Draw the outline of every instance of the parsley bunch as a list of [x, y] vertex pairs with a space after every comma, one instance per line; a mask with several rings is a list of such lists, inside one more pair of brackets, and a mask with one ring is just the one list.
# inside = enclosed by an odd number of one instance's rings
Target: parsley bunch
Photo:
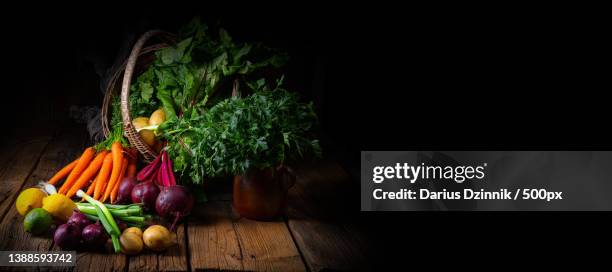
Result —
[[313, 129], [316, 122], [316, 117], [311, 104], [300, 103], [297, 94], [289, 92], [281, 87], [282, 78], [273, 89], [268, 88], [263, 79], [249, 85], [255, 92], [246, 98], [231, 97], [220, 102], [212, 107], [202, 115], [188, 119], [181, 119], [166, 125], [173, 128], [165, 133], [170, 142], [168, 151], [174, 162], [174, 170], [184, 178], [188, 177], [193, 183], [202, 183], [205, 178], [241, 174], [254, 167], [261, 169], [274, 166], [309, 155], [319, 156], [321, 151], [318, 140], [313, 136]]

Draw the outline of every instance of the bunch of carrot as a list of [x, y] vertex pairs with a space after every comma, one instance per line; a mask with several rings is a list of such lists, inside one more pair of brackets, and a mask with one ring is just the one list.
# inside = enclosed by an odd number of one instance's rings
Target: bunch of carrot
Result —
[[64, 167], [53, 176], [48, 183], [55, 185], [61, 180], [66, 178], [59, 189], [57, 193], [64, 194], [69, 197], [73, 197], [79, 189], [88, 188], [86, 194], [93, 195], [94, 199], [104, 202], [110, 199], [111, 204], [116, 202], [120, 183], [124, 176], [133, 177], [136, 175], [136, 152], [132, 149], [126, 149], [125, 151], [120, 142], [114, 142], [111, 146], [110, 152], [106, 150], [102, 150], [97, 153], [93, 147], [86, 148], [80, 157]]

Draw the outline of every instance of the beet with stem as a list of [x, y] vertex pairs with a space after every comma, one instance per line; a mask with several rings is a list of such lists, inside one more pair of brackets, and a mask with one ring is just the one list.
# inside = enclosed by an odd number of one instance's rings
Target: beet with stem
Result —
[[194, 203], [194, 199], [192, 195], [186, 187], [178, 185], [175, 186], [163, 187], [160, 192], [155, 203], [155, 209], [160, 216], [173, 220], [170, 230], [173, 231], [177, 222], [183, 217], [187, 216], [192, 210]]

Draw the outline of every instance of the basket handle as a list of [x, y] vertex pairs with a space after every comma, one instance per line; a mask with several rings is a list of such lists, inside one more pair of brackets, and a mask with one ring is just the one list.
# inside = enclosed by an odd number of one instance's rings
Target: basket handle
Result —
[[135, 129], [131, 122], [129, 102], [129, 92], [134, 71], [138, 57], [145, 43], [153, 37], [158, 36], [172, 40], [174, 36], [173, 34], [159, 30], [152, 30], [143, 34], [137, 41], [133, 47], [126, 64], [121, 89], [121, 109], [122, 119], [124, 126], [124, 133], [128, 135], [128, 139], [131, 145], [135, 146], [143, 155], [146, 161], [150, 161], [154, 159], [157, 154], [147, 145], [141, 142], [137, 142], [132, 138], [139, 137], [138, 133]]
[[[119, 81], [119, 77], [123, 74], [126, 64], [127, 60], [126, 58], [123, 62], [113, 73], [105, 88], [105, 93], [102, 105], [102, 119], [101, 117], [103, 135], [107, 139], [110, 135], [108, 112], [111, 102], [112, 97], [115, 92], [115, 86], [118, 86]], [[140, 56], [163, 49], [169, 46], [167, 43], [163, 42], [162, 43], [156, 44], [143, 48], [140, 53]]]

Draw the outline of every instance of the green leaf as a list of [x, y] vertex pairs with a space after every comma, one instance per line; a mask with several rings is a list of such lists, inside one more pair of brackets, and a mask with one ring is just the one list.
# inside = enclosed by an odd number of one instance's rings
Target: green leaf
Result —
[[142, 82], [140, 85], [140, 91], [141, 97], [144, 102], [149, 102], [149, 101], [153, 94], [154, 88], [152, 87], [150, 82]]
[[242, 58], [250, 52], [252, 45], [250, 44], [246, 44], [233, 54], [233, 64], [235, 64], [235, 65], [240, 63], [241, 59]]
[[163, 64], [165, 65], [169, 65], [173, 63], [174, 61], [178, 59], [178, 53], [176, 49], [172, 47], [168, 47], [159, 51], [158, 57], [161, 58]]
[[158, 89], [157, 93], [157, 97], [161, 102], [166, 115], [166, 119], [172, 119], [176, 118], [176, 113], [174, 108], [173, 101], [171, 94], [171, 90], [161, 88], [163, 89]]
[[190, 48], [191, 43], [192, 45], [192, 38], [190, 37], [178, 43], [176, 47], [176, 61], [181, 61], [181, 63], [187, 63], [191, 61]]
[[231, 44], [232, 43], [232, 39], [226, 30], [222, 28], [220, 28], [219, 31], [219, 38], [222, 45], [226, 45], [226, 46]]
[[158, 79], [158, 83], [159, 87], [164, 88], [171, 86], [176, 86], [176, 78], [172, 72], [172, 70], [168, 68], [163, 68], [165, 69], [161, 69], [155, 70], [155, 73]]
[[210, 65], [210, 69], [213, 70], [221, 68], [225, 66], [227, 66], [228, 62], [227, 57], [228, 59], [228, 56], [226, 52], [224, 52], [212, 60], [211, 64]]

